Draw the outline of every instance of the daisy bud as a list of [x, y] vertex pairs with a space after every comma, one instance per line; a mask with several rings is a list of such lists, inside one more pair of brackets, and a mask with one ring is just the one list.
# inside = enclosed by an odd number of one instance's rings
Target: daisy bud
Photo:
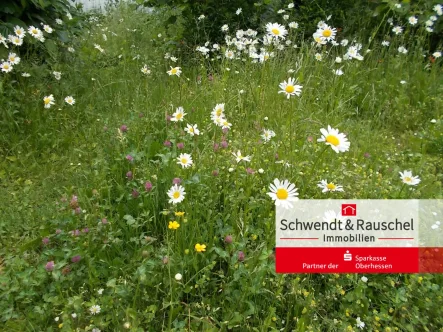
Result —
[[179, 273], [178, 272], [175, 276], [175, 280], [179, 281], [182, 280], [182, 275]]

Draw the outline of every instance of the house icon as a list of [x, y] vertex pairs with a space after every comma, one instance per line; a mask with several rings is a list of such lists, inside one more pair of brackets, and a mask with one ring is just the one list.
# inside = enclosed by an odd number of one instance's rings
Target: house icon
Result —
[[356, 208], [356, 204], [342, 204], [342, 207], [341, 212], [342, 216], [356, 216], [356, 212], [357, 212]]

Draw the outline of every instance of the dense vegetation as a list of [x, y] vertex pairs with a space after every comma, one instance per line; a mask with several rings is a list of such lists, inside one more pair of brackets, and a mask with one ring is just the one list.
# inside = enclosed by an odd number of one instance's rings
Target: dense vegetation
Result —
[[[350, 275], [281, 275], [275, 273], [275, 204], [268, 194], [275, 178], [295, 184], [299, 198], [443, 198], [442, 45], [437, 42], [443, 7], [430, 3], [386, 3], [366, 19], [370, 6], [355, 19], [365, 30], [365, 35], [344, 20], [340, 31], [327, 7], [320, 9], [314, 26], [310, 20], [314, 8], [288, 2], [272, 8], [272, 21], [254, 21], [250, 31], [247, 18], [236, 14], [237, 8], [229, 8], [229, 21], [216, 21], [204, 11], [192, 18], [202, 24], [218, 23], [216, 41], [204, 30], [191, 30], [196, 38], [183, 49], [191, 13], [178, 6], [166, 6], [149, 13], [132, 4], [118, 5], [106, 15], [74, 15], [75, 27], [66, 12], [40, 22], [4, 25], [0, 47], [0, 119], [2, 127], [0, 145], [0, 225], [0, 331], [145, 331], [160, 330], [217, 331], [221, 330], [250, 331], [443, 331], [442, 275]], [[327, 126], [339, 129], [339, 145], [318, 142]], [[246, 13], [263, 10], [239, 5]], [[317, 186], [327, 179], [327, 192]], [[405, 170], [413, 172], [410, 177], [400, 177]], [[71, 38], [62, 40], [63, 30]], [[344, 144], [343, 132], [351, 146]], [[440, 223], [432, 231], [441, 232]]]

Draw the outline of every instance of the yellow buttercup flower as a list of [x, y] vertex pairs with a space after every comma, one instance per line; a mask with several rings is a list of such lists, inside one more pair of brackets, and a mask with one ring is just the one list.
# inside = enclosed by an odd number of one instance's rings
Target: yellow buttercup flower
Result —
[[185, 213], [186, 212], [175, 212], [175, 216], [179, 217], [183, 217]]
[[170, 229], [177, 230], [180, 226], [180, 224], [176, 221], [170, 221], [168, 225], [169, 230]]
[[206, 251], [206, 246], [205, 244], [201, 244], [197, 243], [195, 246], [195, 250], [198, 252], [202, 252]]

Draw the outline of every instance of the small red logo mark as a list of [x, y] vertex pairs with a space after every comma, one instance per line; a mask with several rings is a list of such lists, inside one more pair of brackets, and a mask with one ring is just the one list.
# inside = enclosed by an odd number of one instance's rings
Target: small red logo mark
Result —
[[356, 204], [342, 204], [342, 208], [341, 212], [342, 216], [356, 216], [357, 211], [356, 208]]

